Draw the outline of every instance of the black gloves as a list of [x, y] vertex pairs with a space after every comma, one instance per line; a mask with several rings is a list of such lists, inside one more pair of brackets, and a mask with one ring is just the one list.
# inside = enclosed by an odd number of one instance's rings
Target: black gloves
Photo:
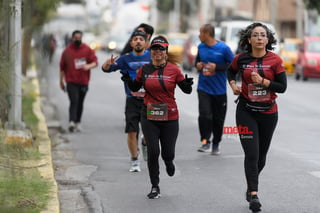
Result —
[[185, 74], [185, 79], [186, 83], [190, 84], [190, 86], [193, 85], [193, 78], [188, 78], [187, 74]]
[[193, 78], [188, 78], [187, 73], [185, 76], [185, 79], [182, 81], [178, 83], [178, 85], [183, 92], [189, 94], [193, 91], [192, 90]]
[[127, 83], [132, 80], [131, 79], [131, 78], [128, 72], [126, 72], [121, 78], [121, 80]]
[[126, 72], [121, 78], [121, 80], [125, 82], [128, 86], [131, 91], [135, 92], [139, 90], [142, 86], [142, 83], [137, 82], [136, 80], [132, 80], [128, 72]]

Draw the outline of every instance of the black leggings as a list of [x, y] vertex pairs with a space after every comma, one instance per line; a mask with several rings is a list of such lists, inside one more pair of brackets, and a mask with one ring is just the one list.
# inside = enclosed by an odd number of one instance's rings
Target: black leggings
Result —
[[236, 118], [237, 126], [243, 129], [247, 128], [248, 131], [239, 132], [240, 139], [245, 156], [244, 162], [245, 172], [247, 182], [247, 186], [249, 191], [258, 191], [259, 174], [263, 169], [265, 165], [267, 153], [270, 145], [273, 134], [277, 124], [278, 118], [278, 113], [270, 114], [265, 114], [257, 112], [253, 112], [249, 111], [245, 108], [244, 103], [240, 101], [237, 107], [236, 114]]
[[69, 98], [70, 102], [69, 111], [69, 119], [70, 123], [72, 121], [76, 123], [80, 123], [82, 115], [83, 109], [83, 105], [85, 97], [86, 94], [88, 90], [88, 86], [86, 85], [82, 85], [71, 83], [67, 83], [67, 91]]
[[199, 90], [198, 91], [199, 109], [199, 113], [198, 122], [200, 134], [200, 140], [206, 139], [209, 144], [211, 135], [213, 132], [213, 138], [212, 140], [213, 144], [218, 144], [221, 140], [223, 132], [223, 128], [226, 114], [227, 106], [227, 98], [226, 94], [222, 95], [211, 95]]
[[179, 130], [179, 124], [178, 120], [166, 121], [152, 121], [148, 120], [144, 115], [142, 115], [141, 124], [144, 136], [147, 143], [148, 161], [148, 165], [149, 175], [152, 186], [158, 186], [160, 181], [159, 174], [160, 174], [159, 167], [159, 159], [160, 151], [159, 140], [161, 147], [161, 156], [165, 163], [173, 161], [175, 156], [175, 147], [178, 134]]

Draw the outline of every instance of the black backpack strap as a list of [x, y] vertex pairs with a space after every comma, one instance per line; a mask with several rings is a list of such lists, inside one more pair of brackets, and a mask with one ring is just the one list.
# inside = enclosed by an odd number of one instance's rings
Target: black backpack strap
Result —
[[[145, 65], [142, 68], [142, 79], [144, 88], [147, 94], [155, 100], [159, 102], [161, 102], [160, 100], [155, 97], [146, 89], [145, 84], [146, 78], [148, 78], [148, 75], [152, 73], [156, 70], [158, 69], [158, 77], [160, 84], [165, 92], [168, 92], [166, 87], [165, 86], [163, 78], [163, 74], [165, 65], [158, 68], [155, 67], [150, 63]], [[149, 70], [149, 74], [148, 72]]]

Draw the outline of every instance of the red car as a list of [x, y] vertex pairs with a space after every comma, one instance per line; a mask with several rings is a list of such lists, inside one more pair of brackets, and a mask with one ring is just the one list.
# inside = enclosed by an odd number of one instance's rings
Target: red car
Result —
[[296, 80], [299, 80], [302, 76], [302, 80], [306, 81], [309, 77], [314, 78], [320, 78], [320, 37], [305, 37], [301, 46], [298, 52], [298, 56], [296, 66], [295, 72], [295, 76]]
[[197, 54], [198, 50], [198, 46], [200, 42], [198, 35], [200, 33], [196, 32], [191, 32], [193, 33], [189, 33], [189, 35], [184, 45], [183, 60], [183, 69], [186, 71], [193, 71], [191, 70], [195, 68], [195, 58]]

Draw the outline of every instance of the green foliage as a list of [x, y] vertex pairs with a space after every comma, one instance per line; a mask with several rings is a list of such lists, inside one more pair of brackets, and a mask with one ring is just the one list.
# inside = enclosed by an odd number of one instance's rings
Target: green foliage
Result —
[[45, 208], [47, 202], [50, 197], [49, 195], [50, 189], [50, 184], [40, 176], [37, 172], [34, 171], [27, 175], [13, 177], [9, 174], [3, 175], [0, 179], [0, 212], [5, 213], [38, 213]]
[[306, 6], [307, 9], [315, 9], [319, 12], [317, 13], [320, 13], [320, 1], [318, 0], [304, 0], [304, 2]]
[[173, 11], [174, 5], [174, 1], [172, 0], [157, 0], [157, 6], [158, 10], [164, 13], [169, 13], [172, 9]]
[[23, 0], [22, 10], [23, 22], [23, 26], [30, 26], [33, 28], [37, 26], [40, 26], [47, 22], [55, 11], [58, 5], [61, 1], [62, 0], [45, 0], [47, 1], [39, 0]]
[[24, 81], [22, 85], [23, 90], [22, 103], [22, 110], [23, 120], [26, 124], [29, 129], [31, 129], [32, 133], [36, 134], [38, 132], [37, 131], [39, 120], [33, 111], [33, 103], [34, 103], [36, 99], [35, 99], [38, 94], [34, 93], [35, 87], [34, 89], [34, 85], [30, 84], [30, 82]]

